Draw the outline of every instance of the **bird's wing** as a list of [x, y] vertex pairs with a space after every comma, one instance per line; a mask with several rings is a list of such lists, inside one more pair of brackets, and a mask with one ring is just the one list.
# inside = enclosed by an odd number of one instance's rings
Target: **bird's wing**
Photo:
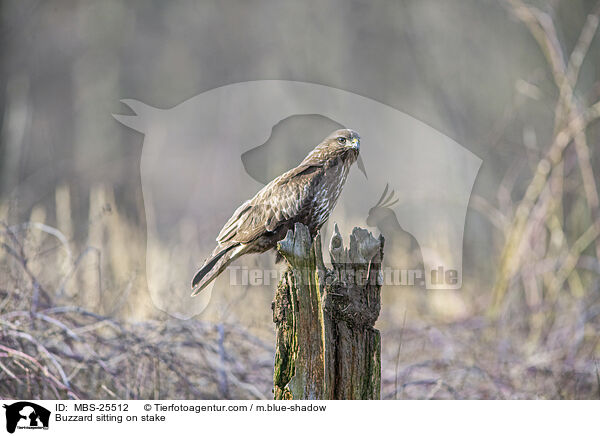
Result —
[[242, 204], [234, 213], [225, 225], [217, 237], [217, 241], [220, 245], [232, 241], [244, 243], [248, 243], [266, 232], [273, 232], [279, 224], [299, 215], [303, 209], [309, 206], [312, 196], [313, 187], [322, 174], [322, 167], [317, 165], [302, 165], [285, 173], [268, 184], [251, 199]]

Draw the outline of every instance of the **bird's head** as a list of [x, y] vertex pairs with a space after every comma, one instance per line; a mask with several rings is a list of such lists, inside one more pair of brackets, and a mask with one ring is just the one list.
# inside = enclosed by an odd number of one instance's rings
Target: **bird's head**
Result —
[[325, 138], [305, 159], [302, 163], [311, 163], [331, 161], [334, 160], [343, 162], [344, 165], [349, 166], [358, 160], [358, 166], [361, 172], [367, 177], [363, 162], [359, 156], [360, 142], [360, 136], [356, 131], [349, 129], [341, 129], [335, 131]]
[[340, 159], [347, 164], [353, 164], [357, 159], [359, 154], [360, 138], [357, 132], [349, 129], [341, 129], [335, 131], [325, 138], [307, 157], [304, 161], [327, 161], [333, 159]]
[[335, 131], [326, 138], [324, 142], [326, 142], [329, 147], [333, 147], [339, 151], [346, 150], [352, 150], [358, 155], [360, 148], [360, 138], [359, 134], [355, 131], [350, 129], [341, 129]]
[[381, 230], [388, 225], [397, 223], [396, 213], [390, 208], [399, 202], [399, 198], [394, 198], [395, 194], [393, 190], [388, 194], [388, 184], [386, 184], [384, 191], [379, 200], [369, 211], [366, 223], [368, 226], [377, 227]]

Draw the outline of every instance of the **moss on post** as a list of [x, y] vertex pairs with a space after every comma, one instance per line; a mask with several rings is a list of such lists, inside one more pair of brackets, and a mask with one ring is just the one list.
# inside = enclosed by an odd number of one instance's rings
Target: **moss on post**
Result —
[[286, 238], [279, 243], [278, 250], [288, 263], [289, 267], [278, 286], [273, 304], [273, 319], [276, 325], [276, 351], [274, 373], [274, 399], [378, 399], [380, 395], [381, 366], [380, 361], [381, 348], [379, 332], [373, 328], [380, 311], [381, 262], [383, 255], [383, 237], [377, 240], [366, 230], [355, 228], [350, 238], [350, 248], [345, 250], [337, 226], [330, 245], [330, 251], [333, 268], [329, 270], [324, 267], [319, 236], [312, 240], [307, 228], [301, 224], [296, 224], [294, 231], [288, 232]]

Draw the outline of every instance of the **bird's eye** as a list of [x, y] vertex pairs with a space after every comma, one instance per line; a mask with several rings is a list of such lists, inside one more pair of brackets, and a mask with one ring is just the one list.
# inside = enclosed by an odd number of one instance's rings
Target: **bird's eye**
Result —
[[345, 145], [346, 141], [346, 138], [342, 137], [338, 137], [337, 140], [340, 145]]

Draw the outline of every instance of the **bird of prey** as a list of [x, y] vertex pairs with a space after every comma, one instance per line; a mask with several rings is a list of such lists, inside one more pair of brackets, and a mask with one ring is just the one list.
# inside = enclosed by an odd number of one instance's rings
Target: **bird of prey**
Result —
[[299, 165], [271, 181], [252, 198], [241, 205], [223, 227], [216, 239], [218, 245], [193, 278], [192, 285], [192, 297], [196, 295], [221, 273], [234, 260], [247, 253], [262, 253], [274, 248], [298, 222], [306, 225], [313, 238], [328, 219], [340, 195], [351, 166], [359, 156], [360, 138], [357, 132], [349, 129], [341, 129], [332, 133], [313, 149]]

